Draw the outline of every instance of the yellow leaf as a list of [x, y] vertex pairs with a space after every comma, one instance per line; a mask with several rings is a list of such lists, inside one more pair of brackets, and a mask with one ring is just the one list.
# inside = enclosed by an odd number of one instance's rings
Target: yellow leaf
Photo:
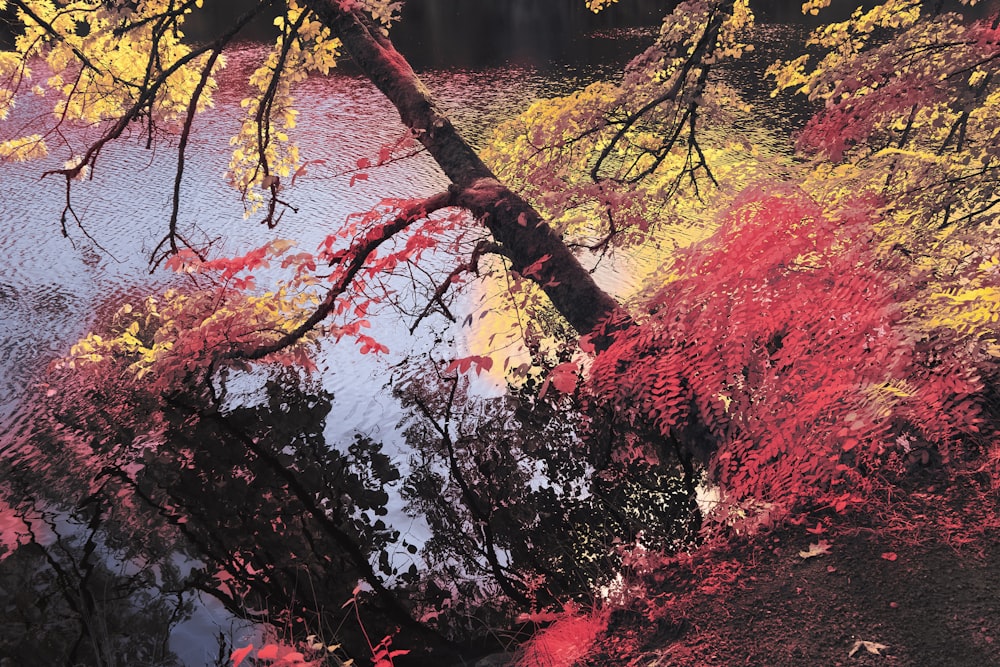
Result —
[[808, 550], [803, 551], [799, 551], [799, 556], [804, 559], [808, 559], [828, 554], [830, 553], [831, 543], [826, 540], [820, 540], [819, 542], [810, 544]]
[[869, 653], [876, 655], [882, 655], [881, 651], [886, 650], [888, 646], [880, 643], [862, 640], [857, 640], [852, 647], [849, 653], [848, 657], [853, 657], [862, 647]]

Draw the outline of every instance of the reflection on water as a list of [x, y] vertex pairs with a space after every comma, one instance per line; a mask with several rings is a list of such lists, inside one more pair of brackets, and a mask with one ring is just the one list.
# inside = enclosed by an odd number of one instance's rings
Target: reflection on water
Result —
[[507, 65], [547, 67], [552, 63], [565, 63], [577, 66], [598, 63], [611, 67], [619, 67], [651, 40], [664, 11], [663, 3], [652, 0], [630, 0], [597, 15], [587, 10], [582, 0], [506, 0], [502, 2], [469, 2], [465, 0], [417, 0], [405, 3], [402, 21], [393, 33], [394, 43], [418, 70], [457, 66], [478, 69]]
[[[0, 559], [0, 588], [17, 599], [0, 628], [0, 653], [31, 665], [33, 643], [47, 645], [46, 664], [199, 664], [206, 656], [204, 635], [200, 647], [177, 645], [168, 635], [203, 604], [195, 593], [209, 594], [236, 618], [275, 624], [287, 640], [319, 635], [342, 659], [366, 657], [368, 642], [344, 604], [358, 596], [357, 582], [365, 581], [364, 632], [412, 647], [414, 664], [443, 664], [502, 647], [481, 628], [505, 626], [518, 611], [589, 595], [616, 561], [608, 546], [638, 540], [667, 547], [686, 535], [685, 491], [672, 467], [635, 461], [630, 466], [593, 473], [607, 454], [590, 457], [581, 448], [577, 413], [509, 399], [471, 398], [457, 381], [431, 383], [419, 372], [396, 391], [413, 413], [406, 430], [413, 468], [405, 479], [380, 442], [361, 435], [345, 439], [330, 438], [326, 424], [342, 419], [323, 384], [286, 368], [259, 371], [251, 378], [222, 374], [210, 388], [198, 382], [164, 395], [145, 383], [125, 380], [128, 360], [118, 358], [91, 370], [63, 370], [50, 376], [57, 389], [36, 400], [30, 431], [22, 434], [6, 475], [6, 492], [12, 500], [2, 516], [29, 547]], [[398, 529], [392, 498], [405, 497], [410, 515], [427, 519], [433, 536], [416, 541]], [[221, 657], [248, 640], [245, 634], [222, 639]], [[238, 386], [243, 393], [237, 401], [223, 398]], [[417, 621], [433, 614], [435, 630]]]
[[[174, 664], [166, 651], [168, 629], [191, 613], [193, 591], [209, 592], [235, 615], [253, 620], [279, 621], [271, 615], [281, 613], [315, 633], [332, 636], [342, 621], [340, 607], [360, 579], [376, 581], [368, 559], [386, 562], [386, 544], [408, 545], [382, 520], [389, 493], [400, 474], [374, 441], [359, 436], [346, 443], [328, 442], [323, 432], [332, 405], [328, 393], [287, 370], [269, 377], [255, 405], [221, 412], [207, 394], [179, 394], [166, 399], [108, 377], [74, 373], [63, 376], [59, 392], [36, 403], [31, 433], [24, 438], [6, 477], [31, 550], [18, 550], [0, 566], [0, 583], [33, 563], [38, 579], [21, 583], [37, 590], [0, 628], [0, 655], [26, 657], [35, 642], [51, 647], [53, 664], [114, 664], [126, 656], [143, 664]], [[128, 637], [156, 627], [141, 639], [161, 647], [160, 656], [148, 655]], [[389, 599], [384, 614], [398, 624], [409, 620]], [[128, 604], [142, 605], [135, 615], [144, 625], [124, 626]], [[49, 632], [17, 633], [42, 615]], [[346, 638], [345, 649], [359, 655], [364, 647]], [[64, 608], [49, 608], [48, 597], [62, 598]], [[367, 620], [374, 628], [390, 626], [376, 616]], [[101, 628], [88, 625], [92, 617], [105, 618]], [[77, 634], [98, 641], [73, 642]], [[59, 451], [59, 460], [46, 460]]]

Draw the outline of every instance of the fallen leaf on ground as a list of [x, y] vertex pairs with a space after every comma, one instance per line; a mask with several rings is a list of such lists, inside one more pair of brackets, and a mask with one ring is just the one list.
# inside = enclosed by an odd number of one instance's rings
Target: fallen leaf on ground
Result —
[[889, 561], [893, 561], [897, 560], [898, 556], [895, 552], [885, 552], [881, 554], [881, 558]]
[[829, 554], [831, 545], [827, 540], [820, 540], [819, 542], [810, 544], [808, 550], [803, 551], [799, 551], [799, 556], [804, 559], [808, 559], [822, 555]]
[[826, 527], [824, 526], [822, 522], [818, 522], [815, 528], [806, 528], [806, 531], [812, 534], [817, 535], [821, 534], [826, 531]]
[[869, 653], [876, 655], [882, 655], [880, 651], [887, 649], [889, 646], [879, 643], [870, 641], [858, 640], [854, 644], [849, 653], [849, 657], [853, 657], [862, 647]]

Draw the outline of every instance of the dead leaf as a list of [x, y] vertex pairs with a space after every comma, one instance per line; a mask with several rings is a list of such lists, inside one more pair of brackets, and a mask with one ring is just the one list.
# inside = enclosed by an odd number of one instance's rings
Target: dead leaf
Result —
[[876, 655], [882, 655], [881, 651], [886, 650], [888, 646], [880, 643], [869, 641], [857, 640], [852, 647], [849, 653], [849, 657], [853, 657], [862, 647], [869, 653]]
[[799, 551], [799, 556], [804, 559], [807, 559], [831, 553], [830, 552], [831, 544], [828, 540], [820, 540], [819, 542], [810, 544], [808, 550], [804, 551]]

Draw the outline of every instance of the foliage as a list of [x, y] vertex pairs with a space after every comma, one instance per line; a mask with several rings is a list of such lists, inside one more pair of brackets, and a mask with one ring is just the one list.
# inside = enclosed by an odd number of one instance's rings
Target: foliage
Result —
[[[41, 58], [52, 75], [31, 90], [34, 94], [51, 98], [53, 112], [58, 119], [90, 123], [118, 119], [136, 104], [141, 104], [150, 132], [155, 132], [157, 125], [180, 121], [187, 115], [189, 95], [202, 76], [208, 58], [184, 43], [183, 23], [202, 0], [175, 5], [170, 2], [154, 0], [127, 6], [82, 0], [68, 3], [47, 2], [14, 3], [22, 30], [16, 41], [14, 53], [4, 53], [0, 74], [4, 83], [4, 96], [0, 98], [0, 117], [5, 117], [15, 102], [15, 95], [32, 79], [34, 58]], [[215, 82], [209, 78], [201, 105], [210, 104]], [[154, 94], [136, 99], [135, 92], [152, 83]]]
[[[904, 286], [892, 287], [893, 272], [879, 269], [873, 259], [871, 223], [863, 203], [832, 218], [801, 193], [779, 192], [738, 202], [713, 238], [688, 250], [673, 266], [673, 279], [649, 302], [650, 315], [637, 334], [620, 340], [594, 362], [589, 389], [595, 401], [610, 401], [614, 413], [631, 426], [649, 424], [663, 437], [703, 456], [718, 481], [736, 498], [748, 496], [790, 507], [799, 501], [832, 502], [842, 509], [857, 490], [865, 488], [882, 463], [899, 462], [913, 449], [931, 447], [947, 459], [950, 445], [977, 431], [981, 421], [978, 400], [982, 387], [972, 356], [964, 354], [945, 330], [926, 337], [899, 305], [907, 296]], [[692, 423], [705, 427], [692, 433]]]
[[[138, 307], [126, 302], [114, 314], [104, 335], [92, 333], [75, 344], [62, 364], [69, 368], [85, 369], [88, 365], [108, 362], [93, 370], [100, 374], [120, 372], [124, 381], [147, 380], [150, 389], [165, 391], [184, 386], [194, 379], [199, 380], [216, 368], [216, 362], [226, 355], [278, 340], [314, 310], [320, 298], [308, 288], [316, 281], [309, 275], [297, 276], [273, 289], [254, 294], [251, 290], [255, 282], [254, 273], [267, 269], [272, 261], [286, 253], [293, 243], [279, 239], [240, 257], [203, 262], [193, 252], [186, 250], [175, 255], [168, 264], [179, 272], [205, 275], [204, 284], [167, 289], [160, 298], [147, 297]], [[274, 360], [287, 364], [296, 363], [309, 370], [313, 365], [305, 350], [313, 337], [308, 337], [296, 347], [275, 356]], [[286, 257], [282, 263], [300, 270], [316, 263], [310, 254], [301, 253]]]
[[[676, 247], [698, 239], [713, 227], [709, 217], [704, 215], [705, 204], [740, 190], [770, 169], [755, 159], [759, 145], [767, 141], [764, 130], [749, 123], [749, 106], [719, 72], [753, 47], [740, 40], [753, 26], [753, 16], [745, 2], [723, 3], [700, 1], [680, 3], [665, 19], [655, 44], [631, 62], [618, 83], [599, 81], [564, 98], [536, 101], [525, 113], [499, 127], [484, 156], [500, 178], [514, 185], [571, 243], [598, 251], [667, 239]], [[734, 126], [748, 131], [745, 136], [729, 130]]]
[[280, 217], [275, 215], [280, 179], [289, 177], [302, 165], [297, 146], [289, 141], [288, 133], [295, 128], [298, 112], [294, 107], [293, 86], [306, 80], [311, 73], [327, 75], [336, 64], [341, 45], [339, 40], [332, 36], [329, 28], [318, 21], [293, 1], [286, 14], [276, 18], [274, 23], [280, 31], [275, 44], [265, 60], [248, 78], [255, 95], [243, 99], [240, 104], [246, 111], [240, 130], [230, 143], [234, 148], [227, 173], [228, 180], [244, 194], [248, 216], [259, 208], [265, 198], [254, 186], [270, 193], [269, 225], [275, 225]]
[[[899, 268], [903, 281], [919, 275], [926, 287], [913, 295], [907, 307], [931, 328], [945, 324], [997, 356], [996, 309], [998, 238], [997, 154], [1000, 92], [997, 87], [1000, 28], [996, 15], [969, 21], [957, 13], [938, 10], [920, 3], [886, 2], [868, 11], [856, 10], [849, 20], [818, 27], [806, 44], [819, 50], [819, 58], [806, 55], [770, 67], [778, 91], [789, 89], [823, 104], [798, 137], [799, 148], [815, 156], [803, 184], [816, 198], [826, 202], [843, 202], [869, 193], [881, 201], [877, 226], [881, 257], [910, 260]], [[825, 3], [811, 3], [810, 10], [817, 13]]]
[[[414, 616], [459, 639], [527, 611], [585, 597], [617, 567], [684, 561], [659, 555], [696, 534], [695, 487], [701, 480], [722, 485], [727, 503], [765, 503], [781, 512], [871, 502], [889, 478], [920, 465], [953, 464], [986, 452], [995, 468], [1000, 347], [1000, 243], [998, 214], [1000, 17], [970, 19], [927, 3], [887, 0], [813, 31], [804, 54], [768, 68], [778, 95], [799, 94], [814, 112], [797, 134], [764, 125], [724, 74], [754, 48], [755, 22], [746, 0], [687, 0], [665, 17], [655, 42], [614, 82], [600, 81], [564, 98], [539, 101], [497, 130], [481, 161], [460, 139], [443, 117], [420, 115], [435, 106], [385, 36], [399, 2], [289, 2], [276, 21], [276, 43], [252, 74], [227, 176], [251, 211], [266, 206], [265, 223], [277, 225], [285, 208], [283, 181], [305, 172], [294, 142], [296, 84], [328, 73], [344, 50], [394, 99], [410, 132], [406, 140], [357, 162], [352, 184], [419, 144], [434, 155], [453, 183], [428, 199], [390, 199], [340, 222], [315, 251], [291, 253], [292, 241], [276, 240], [236, 258], [218, 258], [188, 244], [177, 224], [185, 149], [196, 113], [211, 104], [223, 52], [264, 1], [212, 42], [192, 47], [180, 28], [202, 2], [16, 2], [21, 33], [14, 54], [0, 54], [0, 118], [27, 93], [33, 67], [52, 74], [31, 91], [46, 98], [56, 115], [46, 130], [2, 140], [0, 160], [42, 158], [64, 123], [96, 124], [101, 138], [52, 173], [66, 178], [68, 216], [70, 180], [92, 174], [103, 147], [135, 125], [150, 147], [163, 136], [177, 140], [178, 164], [169, 230], [152, 258], [186, 277], [185, 285], [119, 309], [104, 329], [80, 340], [56, 371], [32, 444], [18, 452], [17, 476], [32, 491], [75, 468], [96, 471], [68, 488], [101, 504], [101, 538], [131, 558], [162, 562], [176, 548], [202, 563], [190, 581], [250, 616], [332, 636], [366, 580], [382, 643], [347, 637], [343, 651], [392, 662], [392, 625], [427, 633]], [[354, 339], [363, 353], [388, 351], [367, 329], [369, 311], [394, 306], [417, 326], [434, 309], [458, 321], [444, 297], [481, 263], [504, 282], [478, 294], [517, 331], [490, 330], [485, 349], [428, 366], [414, 365], [397, 394], [412, 413], [404, 427], [415, 452], [406, 481], [379, 444], [363, 436], [337, 446], [323, 436], [333, 398], [307, 378], [319, 336]], [[654, 249], [662, 263], [643, 294], [605, 328], [576, 332], [548, 305], [557, 289], [576, 287], [550, 278], [554, 251], [571, 247], [603, 258], [617, 250]], [[434, 532], [421, 551], [386, 522], [389, 490], [399, 490]], [[463, 377], [496, 368], [510, 380], [509, 396], [488, 401], [469, 395]], [[388, 277], [415, 266], [425, 277], [405, 299], [389, 289]], [[250, 507], [267, 521], [248, 524], [232, 507]], [[399, 547], [414, 557], [407, 570], [390, 557]], [[830, 2], [810, 0], [802, 10], [819, 16]], [[529, 357], [501, 353], [519, 338]], [[240, 397], [233, 388], [256, 382], [261, 391]], [[142, 547], [128, 545], [127, 533], [148, 536]], [[615, 3], [590, 0], [594, 12]], [[449, 266], [428, 268], [433, 254]]]
[[[149, 379], [152, 390], [167, 391], [209, 378], [222, 368], [248, 369], [251, 361], [267, 356], [269, 361], [299, 366], [308, 371], [316, 368], [307, 350], [318, 337], [317, 323], [328, 317], [332, 321], [323, 329], [327, 337], [355, 339], [362, 354], [388, 352], [388, 348], [367, 333], [369, 309], [378, 308], [387, 296], [383, 280], [400, 266], [420, 262], [423, 256], [436, 252], [459, 252], [479, 236], [463, 229], [467, 218], [461, 210], [431, 217], [425, 200], [387, 200], [366, 213], [349, 216], [346, 224], [321, 242], [316, 253], [290, 251], [296, 243], [280, 238], [240, 256], [206, 260], [190, 249], [182, 249], [167, 261], [166, 267], [193, 278], [189, 286], [168, 289], [161, 298], [148, 297], [140, 308], [126, 303], [114, 315], [105, 334], [91, 334], [79, 341], [60, 365], [76, 368], [112, 359], [128, 361], [113, 367], [128, 371], [130, 379]], [[276, 285], [271, 290], [256, 290], [257, 275], [270, 271], [266, 279]], [[447, 276], [445, 285], [460, 282], [458, 274]], [[332, 284], [324, 298], [320, 289], [324, 282]], [[389, 249], [379, 257], [377, 250], [384, 244]], [[326, 273], [320, 274], [316, 267], [325, 263]], [[270, 265], [280, 259], [280, 270]], [[426, 307], [417, 322], [427, 315]]]

